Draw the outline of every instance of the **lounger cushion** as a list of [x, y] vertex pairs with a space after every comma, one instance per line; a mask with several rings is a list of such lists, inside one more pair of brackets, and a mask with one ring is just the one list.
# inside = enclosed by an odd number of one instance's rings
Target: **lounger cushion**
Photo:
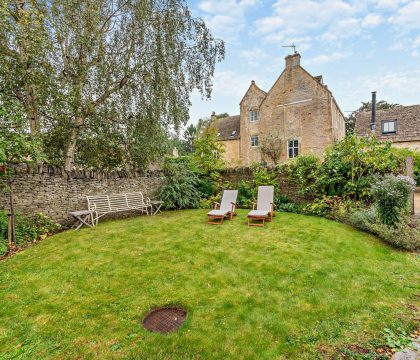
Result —
[[230, 212], [227, 210], [213, 210], [208, 213], [208, 216], [224, 216], [228, 214]]
[[248, 213], [248, 217], [263, 217], [268, 216], [269, 212], [270, 211], [261, 211], [257, 210], [253, 210]]

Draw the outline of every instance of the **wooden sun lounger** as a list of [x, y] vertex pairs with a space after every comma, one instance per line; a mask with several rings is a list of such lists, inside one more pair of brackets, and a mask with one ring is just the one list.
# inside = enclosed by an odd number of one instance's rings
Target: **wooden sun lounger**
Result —
[[258, 192], [257, 205], [255, 210], [255, 203], [253, 206], [253, 210], [248, 213], [248, 226], [258, 226], [262, 227], [265, 226], [265, 221], [271, 222], [273, 218], [274, 214], [274, 186], [258, 186]]
[[237, 190], [224, 190], [221, 203], [215, 203], [214, 209], [208, 213], [208, 224], [213, 224], [218, 225], [222, 224], [224, 219], [228, 217], [231, 221], [235, 215], [236, 203], [238, 192]]

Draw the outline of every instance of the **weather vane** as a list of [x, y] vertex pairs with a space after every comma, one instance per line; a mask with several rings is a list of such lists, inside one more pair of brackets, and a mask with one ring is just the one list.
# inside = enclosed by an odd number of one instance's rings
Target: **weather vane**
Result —
[[292, 45], [286, 45], [281, 47], [286, 48], [293, 48], [294, 52], [294, 54], [297, 54], [296, 47], [296, 46], [293, 42]]

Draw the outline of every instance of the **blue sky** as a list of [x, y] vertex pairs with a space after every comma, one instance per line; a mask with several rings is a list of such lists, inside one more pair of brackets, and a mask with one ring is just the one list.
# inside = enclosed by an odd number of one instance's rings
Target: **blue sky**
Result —
[[313, 75], [323, 75], [324, 81], [332, 91], [343, 111], [350, 111], [358, 108], [361, 102], [370, 99], [370, 92], [376, 90], [380, 99], [405, 105], [420, 104], [420, 0], [234, 0], [188, 0], [193, 16], [203, 18], [214, 35], [226, 41], [226, 59], [216, 67], [212, 99], [204, 102], [197, 93], [193, 93], [189, 121], [195, 123], [199, 117], [209, 116], [213, 110], [218, 113], [227, 112], [232, 115], [239, 114], [239, 103], [252, 80], [267, 92], [284, 68], [284, 57], [293, 51], [281, 46], [295, 43], [302, 56], [301, 65]]

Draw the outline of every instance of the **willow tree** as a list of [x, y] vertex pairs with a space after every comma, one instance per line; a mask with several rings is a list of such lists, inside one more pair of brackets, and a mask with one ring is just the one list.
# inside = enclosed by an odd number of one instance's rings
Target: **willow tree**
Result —
[[125, 1], [105, 0], [90, 2], [75, 0], [54, 0], [48, 8], [48, 27], [53, 47], [50, 60], [55, 70], [57, 84], [54, 102], [56, 108], [47, 125], [54, 136], [58, 129], [65, 145], [65, 168], [69, 170], [73, 165], [78, 152], [83, 152], [85, 139], [97, 139], [101, 142], [108, 142], [117, 150], [122, 148], [131, 160], [153, 154], [153, 142], [146, 141], [147, 147], [138, 146], [145, 133], [151, 130], [146, 139], [151, 139], [172, 126], [176, 128], [187, 121], [190, 102], [190, 93], [197, 88], [205, 98], [210, 96], [215, 63], [224, 57], [224, 43], [213, 38], [203, 21], [192, 17], [184, 0], [129, 0]]

